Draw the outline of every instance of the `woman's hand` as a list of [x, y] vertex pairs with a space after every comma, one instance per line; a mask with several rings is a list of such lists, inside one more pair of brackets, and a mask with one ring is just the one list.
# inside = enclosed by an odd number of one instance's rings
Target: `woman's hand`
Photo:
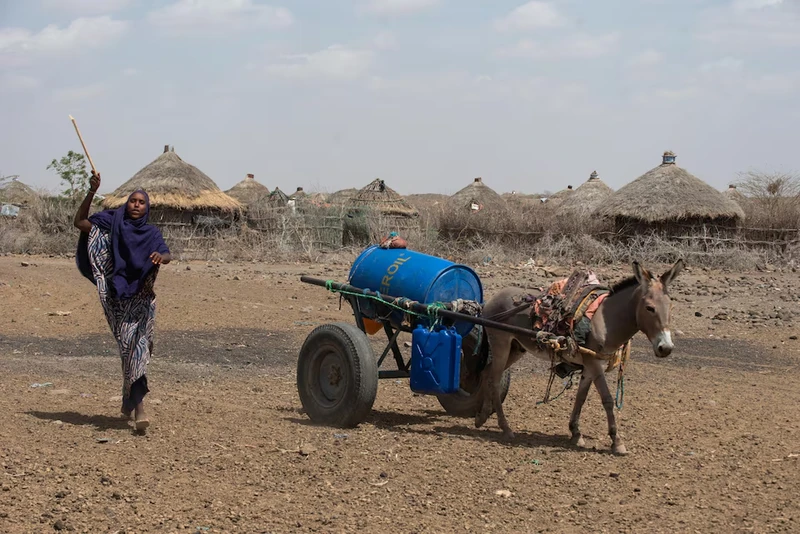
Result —
[[153, 252], [149, 257], [154, 265], [158, 265], [163, 264], [168, 264], [171, 260], [171, 255], [167, 253], [162, 255], [161, 253], [157, 252]]
[[96, 193], [100, 186], [101, 182], [100, 174], [92, 170], [91, 173], [92, 175], [90, 179], [90, 190], [92, 193]]

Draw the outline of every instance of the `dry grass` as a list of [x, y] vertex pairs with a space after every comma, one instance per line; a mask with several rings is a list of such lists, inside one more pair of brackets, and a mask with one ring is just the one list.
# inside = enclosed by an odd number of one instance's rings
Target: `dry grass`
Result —
[[[590, 265], [611, 264], [639, 259], [648, 263], [670, 263], [681, 256], [696, 265], [748, 270], [764, 263], [792, 265], [800, 258], [800, 244], [777, 244], [773, 246], [752, 246], [744, 239], [726, 239], [711, 232], [694, 232], [682, 239], [666, 239], [653, 233], [641, 233], [625, 240], [618, 239], [606, 220], [590, 217], [560, 216], [557, 208], [546, 204], [506, 205], [501, 212], [477, 212], [438, 205], [421, 210], [420, 216], [412, 219], [375, 211], [360, 219], [348, 217], [348, 207], [302, 203], [295, 209], [262, 205], [249, 210], [247, 218], [232, 226], [200, 229], [193, 226], [162, 226], [162, 232], [174, 254], [183, 259], [277, 262], [293, 261], [334, 263], [351, 261], [364, 246], [393, 231], [398, 231], [415, 250], [475, 265], [485, 263], [504, 264], [526, 262], [532, 259], [549, 264], [571, 265], [580, 262]], [[73, 202], [51, 198], [40, 200], [22, 211], [18, 219], [0, 219], [0, 252], [39, 254], [72, 254], [78, 238], [71, 222], [77, 207]]]

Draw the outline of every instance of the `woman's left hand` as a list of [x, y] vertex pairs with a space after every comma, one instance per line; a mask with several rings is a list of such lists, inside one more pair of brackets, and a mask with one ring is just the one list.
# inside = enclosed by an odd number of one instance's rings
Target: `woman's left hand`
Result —
[[149, 257], [154, 265], [161, 265], [164, 259], [162, 255], [158, 252], [153, 252]]

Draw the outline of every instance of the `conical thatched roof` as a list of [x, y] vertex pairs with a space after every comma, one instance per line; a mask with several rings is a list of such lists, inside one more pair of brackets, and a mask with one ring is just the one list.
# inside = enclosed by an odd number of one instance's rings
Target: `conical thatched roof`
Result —
[[0, 185], [0, 201], [19, 206], [26, 206], [34, 201], [38, 195], [32, 188], [14, 178], [12, 180], [5, 184]]
[[594, 212], [608, 198], [612, 195], [614, 191], [598, 177], [597, 171], [593, 171], [588, 180], [574, 190], [574, 193], [566, 195], [564, 199], [558, 206], [558, 213], [562, 215], [584, 217]]
[[649, 223], [677, 221], [691, 218], [710, 219], [724, 218], [738, 220], [744, 218], [744, 213], [740, 206], [726, 198], [723, 194], [675, 164], [675, 154], [668, 151], [663, 154], [662, 164], [654, 168], [617, 191], [603, 203], [596, 213], [603, 216], [629, 219]]
[[254, 205], [266, 201], [270, 194], [269, 188], [254, 179], [254, 174], [247, 174], [244, 179], [225, 192], [228, 195], [245, 205]]
[[728, 188], [722, 193], [727, 199], [733, 201], [741, 207], [743, 207], [746, 202], [746, 197], [738, 190], [734, 184], [730, 184]]
[[568, 185], [566, 189], [563, 189], [549, 196], [546, 201], [548, 205], [553, 206], [559, 205], [573, 194], [575, 190], [572, 185]]
[[185, 210], [204, 209], [215, 209], [223, 211], [232, 211], [243, 207], [241, 203], [223, 192], [208, 176], [192, 165], [184, 161], [166, 146], [164, 152], [152, 162], [143, 168], [104, 199], [102, 205], [106, 208], [115, 208], [121, 206], [133, 191], [140, 188], [146, 191], [150, 199], [151, 207], [168, 208]]
[[348, 205], [354, 208], [366, 208], [378, 211], [381, 213], [389, 215], [397, 215], [413, 217], [418, 215], [418, 211], [408, 204], [401, 195], [386, 185], [382, 179], [377, 178], [357, 192], [350, 200]]
[[473, 179], [473, 182], [457, 192], [451, 198], [451, 206], [458, 208], [473, 209], [473, 205], [478, 207], [478, 211], [482, 211], [486, 210], [491, 211], [506, 209], [506, 202], [500, 195], [484, 183], [481, 177]]
[[276, 187], [270, 194], [268, 198], [269, 202], [276, 205], [285, 206], [288, 202], [289, 198], [280, 188], [276, 186]]
[[304, 187], [297, 187], [296, 191], [292, 194], [289, 198], [297, 200], [301, 200], [307, 196], [303, 188]]
[[357, 194], [359, 190], [355, 188], [349, 188], [334, 192], [327, 198], [327, 202], [333, 205], [345, 205], [349, 203], [351, 198]]

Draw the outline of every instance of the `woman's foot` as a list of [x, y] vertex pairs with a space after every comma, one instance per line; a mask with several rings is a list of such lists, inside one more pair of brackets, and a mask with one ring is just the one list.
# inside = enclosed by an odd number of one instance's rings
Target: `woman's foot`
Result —
[[149, 427], [150, 422], [145, 412], [143, 403], [139, 403], [135, 409], [135, 414], [134, 418], [136, 430], [144, 430]]
[[133, 412], [131, 410], [127, 410], [127, 409], [123, 407], [121, 410], [121, 414], [127, 419], [130, 419], [132, 415]]

